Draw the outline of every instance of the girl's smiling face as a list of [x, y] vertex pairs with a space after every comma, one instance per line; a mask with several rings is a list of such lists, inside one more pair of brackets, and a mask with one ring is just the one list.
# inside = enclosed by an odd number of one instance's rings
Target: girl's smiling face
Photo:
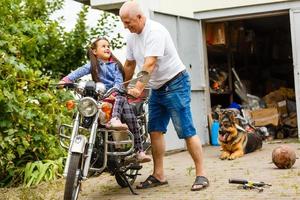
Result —
[[96, 42], [96, 49], [93, 50], [94, 55], [99, 59], [99, 58], [104, 61], [109, 61], [109, 60], [111, 56], [110, 46], [108, 41], [104, 39], [100, 39], [100, 40]]

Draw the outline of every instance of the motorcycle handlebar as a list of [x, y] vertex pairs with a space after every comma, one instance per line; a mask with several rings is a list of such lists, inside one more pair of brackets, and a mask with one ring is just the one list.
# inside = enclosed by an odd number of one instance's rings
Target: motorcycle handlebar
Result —
[[[111, 88], [105, 92], [104, 96], [103, 94], [103, 99], [108, 97], [115, 92], [118, 92], [119, 94], [129, 96], [127, 97], [135, 99], [137, 98], [129, 94], [127, 89], [123, 88], [113, 87]], [[78, 84], [76, 83], [59, 83], [57, 84], [56, 85], [56, 89], [63, 89], [61, 88], [73, 89], [77, 88]]]
[[77, 84], [75, 83], [59, 83], [57, 84], [56, 85], [56, 89], [62, 89], [63, 88], [72, 89], [76, 88]]
[[105, 93], [104, 98], [107, 98], [108, 97], [115, 92], [119, 92], [121, 95], [125, 95], [129, 97], [130, 98], [137, 98], [129, 94], [127, 89], [123, 88], [111, 87], [113, 88], [111, 88]]

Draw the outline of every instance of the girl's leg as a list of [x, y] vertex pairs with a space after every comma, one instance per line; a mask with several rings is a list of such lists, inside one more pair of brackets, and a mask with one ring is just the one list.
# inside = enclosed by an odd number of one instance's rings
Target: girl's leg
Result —
[[[137, 119], [132, 108], [128, 103], [126, 98], [123, 96], [116, 96], [116, 97], [112, 113], [112, 117], [111, 122], [112, 127], [121, 129], [124, 126], [128, 127], [131, 132], [132, 134], [133, 132], [134, 138], [135, 149], [137, 152], [137, 159], [141, 162], [147, 162], [151, 161], [151, 157], [146, 155], [143, 150], [142, 141], [140, 134], [140, 130], [139, 125], [137, 121]], [[127, 124], [122, 124], [122, 122], [124, 122]]]
[[134, 138], [135, 148], [137, 152], [137, 157], [138, 161], [142, 163], [145, 162], [149, 162], [151, 161], [151, 157], [145, 154], [143, 149], [142, 142], [139, 125], [137, 121], [137, 119], [132, 108], [128, 103], [127, 100], [124, 104], [122, 116], [122, 118], [128, 126], [130, 131], [134, 134]]
[[118, 95], [115, 98], [115, 100], [112, 112], [112, 118], [117, 117], [119, 119], [121, 119], [121, 115], [123, 111], [124, 104], [127, 100], [126, 97]]
[[113, 107], [111, 120], [107, 123], [107, 128], [119, 130], [124, 130], [128, 129], [128, 126], [120, 121], [123, 110], [124, 105], [127, 100], [125, 97], [118, 95], [115, 97], [115, 101]]
[[142, 141], [139, 130], [139, 125], [137, 121], [137, 119], [130, 105], [127, 102], [123, 104], [122, 121], [124, 121], [128, 126], [129, 130], [133, 133], [134, 137], [135, 146], [137, 151], [143, 151]]

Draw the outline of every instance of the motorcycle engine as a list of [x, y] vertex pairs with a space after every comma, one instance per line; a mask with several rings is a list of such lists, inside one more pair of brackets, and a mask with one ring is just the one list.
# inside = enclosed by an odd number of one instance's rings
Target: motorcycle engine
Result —
[[104, 151], [103, 138], [101, 137], [97, 134], [94, 146], [93, 145], [93, 150], [91, 158], [91, 167], [95, 168], [99, 168], [102, 167], [104, 160]]
[[[95, 142], [93, 149], [91, 160], [91, 167], [96, 168], [100, 168], [103, 166], [104, 158], [104, 150], [103, 139], [102, 134], [97, 134]], [[113, 171], [121, 166], [121, 161], [119, 156], [115, 156], [111, 155], [112, 156], [108, 156], [107, 165], [107, 167], [109, 171]], [[114, 150], [109, 144], [108, 149], [108, 151], [113, 152]]]

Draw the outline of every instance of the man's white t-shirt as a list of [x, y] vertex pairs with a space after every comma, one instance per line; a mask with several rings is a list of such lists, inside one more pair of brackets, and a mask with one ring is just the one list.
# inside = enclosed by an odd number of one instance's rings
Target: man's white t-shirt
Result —
[[158, 23], [147, 18], [144, 28], [140, 34], [130, 33], [127, 39], [127, 51], [126, 60], [135, 60], [140, 72], [142, 68], [146, 57], [150, 57], [153, 56], [157, 57], [157, 62], [149, 82], [149, 86], [154, 89], [158, 89], [177, 74], [185, 69], [185, 67], [178, 55], [175, 46], [169, 33], [165, 27]]

